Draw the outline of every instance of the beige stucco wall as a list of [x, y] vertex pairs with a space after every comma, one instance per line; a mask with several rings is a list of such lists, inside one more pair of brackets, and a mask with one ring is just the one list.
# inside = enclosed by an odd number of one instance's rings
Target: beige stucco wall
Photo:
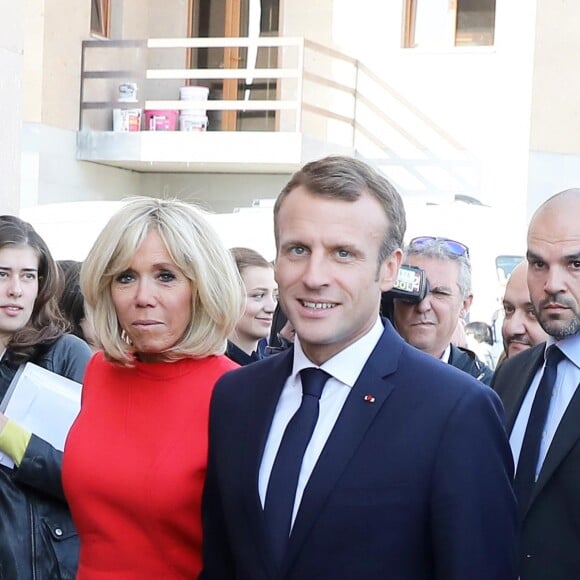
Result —
[[[522, 235], [527, 217], [525, 208], [533, 183], [549, 161], [544, 157], [532, 172], [530, 149], [552, 154], [568, 153], [567, 159], [555, 158], [553, 167], [573, 166], [580, 146], [574, 143], [575, 131], [567, 129], [580, 118], [575, 72], [578, 67], [577, 35], [574, 25], [580, 15], [576, 3], [535, 0], [524, 2], [497, 1], [495, 47], [430, 51], [401, 49], [403, 0], [356, 0], [280, 0], [281, 35], [302, 36], [354, 56], [380, 79], [379, 83], [365, 79], [361, 89], [382, 114], [382, 119], [359, 108], [355, 141], [360, 154], [383, 168], [404, 193], [465, 192], [513, 216], [515, 235]], [[89, 0], [25, 0], [26, 38], [24, 120], [75, 133], [78, 116], [78, 96], [81, 40], [89, 37]], [[126, 39], [185, 35], [187, 0], [116, 0], [113, 18], [113, 37]], [[61, 165], [66, 200], [74, 195], [76, 184], [92, 184], [78, 193], [84, 198], [91, 194], [115, 197], [118, 191], [138, 190], [137, 180], [124, 170], [102, 169], [107, 178], [99, 185], [100, 167], [74, 162], [74, 147], [66, 150], [69, 165]], [[59, 190], [50, 171], [56, 154], [43, 144], [27, 159], [38, 174], [37, 194], [27, 197], [27, 202], [53, 200]], [[315, 88], [305, 88], [305, 95], [339, 110], [350, 105], [334, 96], [322, 98]], [[328, 141], [353, 137], [335, 122], [323, 126]], [[324, 69], [345, 83], [344, 68], [326, 63]], [[154, 95], [161, 88], [152, 83], [139, 88]], [[370, 127], [379, 135], [372, 143], [363, 132]], [[155, 66], [163, 66], [167, 56], [156, 56]], [[181, 81], [169, 86], [173, 97]], [[553, 184], [544, 182], [541, 187], [548, 192]], [[62, 14], [67, 14], [67, 25], [63, 27]], [[563, 86], [572, 87], [572, 92], [561, 91]], [[247, 178], [247, 193], [253, 186]], [[31, 183], [35, 172], [28, 173]]]
[[[382, 112], [383, 118], [369, 115], [358, 121], [379, 134], [382, 147], [359, 136], [357, 146], [361, 154], [384, 166], [403, 191], [428, 193], [430, 187], [443, 191], [468, 186], [472, 195], [489, 204], [501, 203], [511, 212], [525, 205], [535, 30], [536, 20], [534, 0], [525, 3], [497, 1], [495, 47], [456, 48], [434, 51], [401, 49], [403, 0], [378, 3], [374, 0], [312, 2], [308, 0], [286, 0], [283, 5], [284, 33], [290, 35], [304, 35], [313, 40], [329, 44], [340, 51], [354, 56], [380, 79], [380, 83], [368, 81], [362, 89], [367, 97]], [[448, 170], [449, 164], [462, 157], [465, 164], [454, 173]]]
[[532, 111], [531, 109], [532, 129], [530, 140], [530, 150], [575, 155], [580, 155], [580, 143], [578, 136], [580, 129], [580, 77], [577, 73], [580, 69], [580, 36], [577, 31], [580, 20], [580, 3], [572, 1], [537, 0], [538, 5], [534, 62]]
[[0, 101], [2, 105], [2, 113], [0, 120], [0, 172], [2, 179], [2, 185], [0, 189], [0, 213], [17, 213], [20, 205], [20, 146], [22, 78], [23, 24], [23, 14], [22, 5], [18, 2], [2, 1], [2, 20], [0, 24], [0, 68], [2, 75], [0, 86]]
[[[39, 123], [75, 131], [78, 127], [79, 111], [81, 57], [81, 42], [92, 38], [90, 31], [90, 10], [91, 4], [89, 0], [27, 0], [23, 3], [27, 25], [25, 40], [23, 118], [24, 122]], [[112, 39], [143, 39], [149, 37], [182, 37], [186, 35], [187, 17], [187, 0], [119, 0], [113, 3], [111, 34]], [[163, 68], [171, 61], [175, 67], [175, 58], [166, 51], [158, 51], [147, 66]], [[149, 98], [157, 98], [158, 89], [152, 80], [147, 88]], [[175, 98], [175, 92], [183, 82], [175, 81], [175, 90], [166, 98]]]
[[42, 85], [42, 105], [41, 122], [48, 125], [69, 129], [77, 129], [78, 122], [81, 57], [81, 40], [89, 38], [90, 20], [90, 1], [60, 0], [40, 3], [35, 8], [42, 10], [44, 21], [44, 30], [42, 48], [42, 64], [43, 68]]

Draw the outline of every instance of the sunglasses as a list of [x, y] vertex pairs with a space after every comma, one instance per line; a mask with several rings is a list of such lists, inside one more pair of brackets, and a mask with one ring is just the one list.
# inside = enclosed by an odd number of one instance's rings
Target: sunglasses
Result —
[[410, 247], [421, 247], [431, 242], [436, 241], [442, 243], [449, 252], [457, 256], [465, 256], [469, 258], [469, 248], [461, 242], [442, 237], [428, 236], [420, 236], [412, 239], [409, 244]]

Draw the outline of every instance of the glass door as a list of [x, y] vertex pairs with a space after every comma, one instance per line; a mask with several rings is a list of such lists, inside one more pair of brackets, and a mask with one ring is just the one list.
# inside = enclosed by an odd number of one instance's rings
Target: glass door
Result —
[[[190, 16], [189, 33], [191, 37], [241, 37], [278, 36], [279, 0], [190, 0], [189, 12]], [[197, 68], [257, 68], [263, 66], [274, 66], [278, 55], [275, 48], [248, 49], [244, 47], [227, 47], [225, 48], [191, 49], [189, 57], [189, 66]], [[247, 79], [212, 80], [205, 83], [210, 88], [210, 99], [221, 100], [265, 100], [276, 96], [277, 84], [275, 79]], [[208, 111], [208, 129], [229, 131], [240, 130], [273, 130], [275, 119], [274, 111]]]

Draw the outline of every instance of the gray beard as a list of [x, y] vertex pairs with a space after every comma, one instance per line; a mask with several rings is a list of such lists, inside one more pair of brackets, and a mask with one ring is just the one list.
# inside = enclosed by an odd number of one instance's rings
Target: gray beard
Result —
[[575, 312], [575, 317], [569, 321], [546, 320], [538, 319], [540, 324], [546, 333], [553, 337], [557, 340], [561, 340], [567, 337], [580, 333], [580, 316]]

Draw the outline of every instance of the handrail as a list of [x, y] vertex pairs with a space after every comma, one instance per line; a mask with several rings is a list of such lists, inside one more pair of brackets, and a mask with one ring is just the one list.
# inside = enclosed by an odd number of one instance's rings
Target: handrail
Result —
[[300, 47], [304, 44], [304, 39], [300, 37], [260, 37], [256, 38], [244, 37], [205, 37], [203, 38], [151, 38], [146, 41], [148, 48], [193, 48], [248, 47], [252, 46], [261, 47], [282, 47], [291, 46]]
[[[216, 38], [152, 38], [145, 41], [83, 41], [83, 67], [81, 78], [80, 130], [84, 130], [83, 113], [89, 111], [105, 111], [114, 108], [127, 108], [136, 105], [115, 102], [110, 85], [105, 99], [86, 96], [86, 84], [92, 81], [112, 82], [116, 79], [135, 79], [144, 85], [149, 81], [231, 81], [247, 79], [276, 81], [277, 83], [294, 82], [294, 87], [278, 87], [276, 99], [211, 99], [198, 108], [213, 111], [272, 111], [277, 112], [294, 111], [294, 131], [301, 131], [302, 88], [304, 39], [298, 37]], [[288, 54], [278, 54], [278, 66], [231, 68], [184, 68], [152, 66], [152, 51], [167, 49], [204, 49], [230, 47], [289, 49], [295, 52], [291, 59]], [[131, 69], [115, 61], [114, 68], [108, 68], [107, 63], [99, 62], [87, 67], [87, 51], [115, 49], [115, 55], [124, 48], [141, 51], [139, 66]], [[145, 93], [138, 103], [146, 109], [166, 109], [181, 110], [193, 108], [192, 102], [163, 98], [153, 99]], [[102, 56], [100, 61], [106, 61], [108, 57]], [[252, 80], [252, 89], [256, 86]]]

